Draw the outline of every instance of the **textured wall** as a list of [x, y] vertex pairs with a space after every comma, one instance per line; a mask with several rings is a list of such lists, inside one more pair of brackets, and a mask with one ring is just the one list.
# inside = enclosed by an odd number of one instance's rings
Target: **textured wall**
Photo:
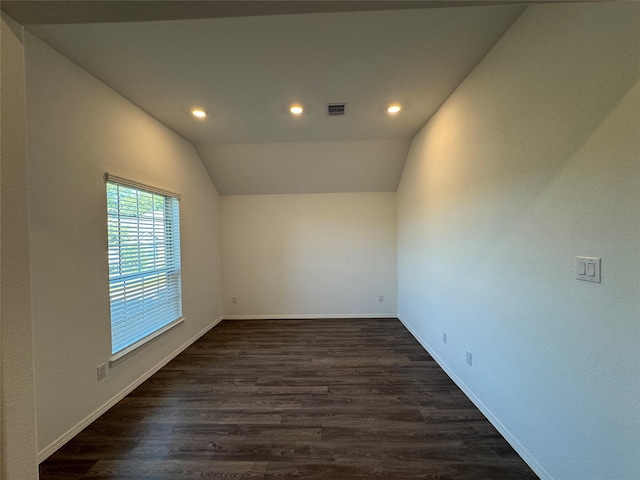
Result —
[[257, 144], [222, 144], [198, 146], [198, 151], [206, 168], [219, 187], [221, 195], [321, 193], [356, 192], [392, 192], [396, 190], [410, 143], [410, 139], [388, 139], [342, 142], [267, 143]]
[[[222, 314], [221, 295], [221, 268], [219, 234], [219, 197], [194, 148], [187, 142], [93, 77], [28, 33], [26, 48], [31, 268], [34, 325], [38, 434], [39, 449], [46, 453], [78, 425], [209, 326]], [[109, 371], [106, 380], [96, 381], [96, 367], [110, 358], [111, 349], [107, 257], [106, 196], [103, 175], [107, 172], [181, 194], [181, 233], [184, 324], [163, 335]]]
[[[222, 196], [223, 266], [225, 314], [253, 316], [310, 315], [371, 315], [396, 314], [396, 228], [395, 193], [353, 193], [345, 194]], [[237, 296], [238, 304], [231, 303], [231, 296]], [[378, 302], [378, 294], [384, 295], [384, 302]]]
[[[543, 476], [565, 480], [640, 478], [638, 433], [640, 429], [640, 371], [638, 359], [640, 304], [640, 83], [640, 5], [628, 3], [530, 6], [413, 140], [398, 192], [399, 315]], [[601, 285], [575, 280], [575, 256], [602, 256], [603, 277]], [[464, 363], [466, 349], [473, 353], [473, 367]], [[443, 331], [448, 333], [448, 343], [442, 343]]]
[[22, 41], [22, 28], [3, 14], [1, 22], [1, 129], [1, 220], [0, 235], [1, 239], [0, 326], [1, 341], [0, 346], [1, 363], [0, 378], [0, 415], [1, 421], [0, 444], [0, 477], [6, 480], [36, 479], [38, 474], [36, 456], [35, 404], [33, 349], [29, 265], [29, 231], [28, 218], [24, 56]]

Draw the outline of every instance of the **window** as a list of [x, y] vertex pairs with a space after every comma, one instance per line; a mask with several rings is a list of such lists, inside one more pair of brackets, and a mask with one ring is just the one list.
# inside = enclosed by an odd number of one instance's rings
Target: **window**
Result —
[[108, 237], [108, 251], [112, 354], [127, 353], [149, 339], [158, 335], [182, 320], [179, 208], [179, 197], [174, 194], [106, 174]]

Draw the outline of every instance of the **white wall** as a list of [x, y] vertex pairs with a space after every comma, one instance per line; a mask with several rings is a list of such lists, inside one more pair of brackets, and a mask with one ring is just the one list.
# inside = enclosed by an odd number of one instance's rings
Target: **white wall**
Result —
[[410, 139], [387, 139], [383, 140], [372, 140], [329, 142], [228, 144], [199, 145], [197, 149], [207, 170], [215, 181], [221, 195], [322, 193], [353, 192], [387, 192], [396, 190], [410, 144]]
[[[640, 479], [640, 369], [639, 365], [640, 269], [640, 4], [621, 3], [531, 6], [526, 11], [413, 140], [398, 192], [399, 315], [545, 479]], [[599, 285], [575, 280], [575, 256], [602, 256], [603, 281]], [[473, 352], [473, 366], [465, 365], [465, 348]], [[448, 332], [448, 344], [442, 342], [442, 331]]]
[[0, 351], [0, 478], [7, 480], [37, 479], [34, 374], [32, 324], [29, 278], [29, 238], [27, 180], [27, 157], [23, 31], [22, 27], [3, 14], [0, 27], [1, 33], [1, 141], [1, 219], [0, 330], [1, 334]]
[[[194, 148], [187, 142], [93, 77], [28, 33], [26, 39], [27, 114], [28, 131], [31, 273], [34, 329], [38, 440], [41, 456], [50, 452], [85, 422], [209, 326], [222, 315], [219, 228], [219, 197]], [[105, 381], [96, 381], [96, 366], [109, 360], [111, 351], [108, 282], [105, 185], [103, 177], [105, 171], [181, 194], [181, 224], [184, 324], [170, 331], [110, 370]]]
[[[396, 226], [395, 193], [347, 193], [333, 194], [222, 196], [223, 293], [225, 315], [230, 316], [262, 317], [369, 316], [396, 316]], [[378, 302], [378, 294], [384, 295], [384, 302]], [[232, 295], [237, 297], [237, 305], [231, 302]]]

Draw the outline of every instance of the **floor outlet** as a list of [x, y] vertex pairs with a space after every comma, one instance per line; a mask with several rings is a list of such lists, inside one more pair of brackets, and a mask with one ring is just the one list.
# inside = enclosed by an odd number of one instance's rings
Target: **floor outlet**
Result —
[[97, 367], [97, 379], [98, 381], [102, 380], [107, 377], [106, 376], [107, 374], [106, 363], [103, 363]]

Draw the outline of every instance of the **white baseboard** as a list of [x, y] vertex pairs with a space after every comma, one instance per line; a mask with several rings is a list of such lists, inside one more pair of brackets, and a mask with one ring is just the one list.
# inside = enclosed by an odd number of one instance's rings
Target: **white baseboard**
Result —
[[240, 320], [285, 319], [356, 319], [360, 318], [367, 319], [377, 318], [386, 319], [397, 319], [397, 313], [380, 313], [378, 314], [297, 314], [265, 315], [224, 315], [224, 320]]
[[502, 423], [491, 411], [466, 385], [433, 350], [425, 340], [421, 338], [413, 328], [399, 315], [397, 317], [420, 344], [427, 351], [443, 370], [465, 394], [483, 414], [520, 456], [539, 477], [544, 480], [553, 480], [553, 478], [544, 468], [519, 441]]
[[38, 463], [41, 463], [66, 443], [103, 414], [168, 363], [183, 351], [225, 318], [221, 316], [214, 321], [175, 350], [142, 375], [136, 380], [106, 402], [101, 406], [38, 453]]

